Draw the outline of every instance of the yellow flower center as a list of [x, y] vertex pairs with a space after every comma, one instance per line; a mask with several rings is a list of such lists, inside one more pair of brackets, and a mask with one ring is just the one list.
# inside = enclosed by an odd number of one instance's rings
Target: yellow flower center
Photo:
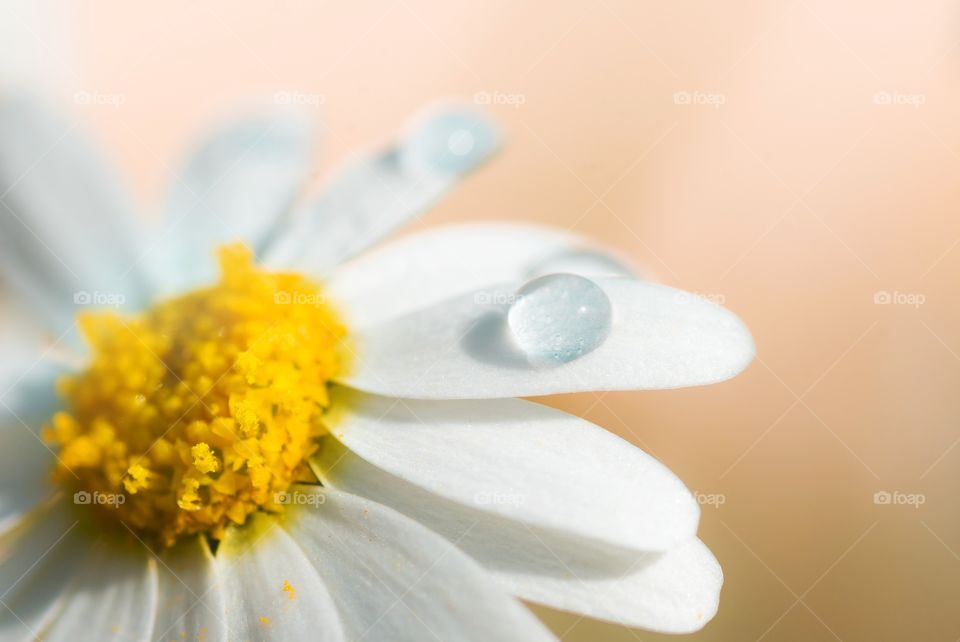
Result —
[[316, 287], [301, 275], [262, 272], [255, 267], [251, 253], [240, 245], [220, 249], [220, 283], [162, 303], [130, 319], [111, 314], [80, 315], [80, 325], [93, 351], [87, 370], [59, 382], [67, 409], [55, 415], [44, 431], [45, 439], [61, 448], [55, 476], [74, 490], [77, 503], [94, 505], [136, 531], [155, 535], [162, 544], [171, 545], [182, 535], [205, 532], [218, 540], [229, 523], [241, 524], [256, 510], [278, 511], [284, 502], [282, 495], [294, 481], [315, 481], [306, 463], [324, 430], [320, 419], [328, 405], [327, 385], [341, 366], [338, 347], [346, 332]]

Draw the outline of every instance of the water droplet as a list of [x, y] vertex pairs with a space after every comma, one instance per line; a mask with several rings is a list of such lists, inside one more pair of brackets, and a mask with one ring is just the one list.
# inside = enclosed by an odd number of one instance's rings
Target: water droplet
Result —
[[472, 133], [468, 130], [464, 129], [460, 129], [451, 134], [448, 140], [448, 147], [451, 153], [457, 156], [463, 156], [470, 153], [475, 145], [475, 141]]
[[450, 110], [435, 115], [418, 125], [401, 145], [400, 150], [402, 162], [416, 172], [438, 172], [444, 174], [460, 175], [467, 172], [492, 153], [497, 144], [497, 135], [488, 121], [476, 114], [461, 110]]
[[517, 344], [526, 354], [530, 362], [539, 365], [558, 365], [570, 362], [591, 352], [603, 344], [610, 332], [612, 323], [612, 309], [611, 302], [602, 288], [589, 279], [572, 274], [553, 274], [538, 278], [524, 285], [517, 293], [517, 298], [508, 311], [508, 324]]

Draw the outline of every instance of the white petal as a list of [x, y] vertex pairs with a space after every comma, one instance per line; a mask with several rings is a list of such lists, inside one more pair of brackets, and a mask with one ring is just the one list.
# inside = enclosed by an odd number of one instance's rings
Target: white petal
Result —
[[11, 528], [33, 508], [53, 496], [58, 490], [50, 479], [54, 458], [52, 452], [46, 448], [38, 436], [29, 429], [18, 425], [0, 426], [0, 491], [0, 534]]
[[228, 639], [227, 614], [225, 608], [222, 585], [219, 578], [215, 561], [204, 538], [191, 538], [164, 552], [158, 561], [158, 605], [152, 639], [157, 641], [176, 640], [204, 640], [208, 642], [222, 642]]
[[555, 559], [552, 573], [540, 571], [534, 575], [526, 568], [504, 569], [493, 571], [507, 589], [524, 599], [551, 607], [621, 624], [628, 627], [675, 634], [693, 633], [706, 625], [717, 612], [723, 577], [719, 564], [704, 544], [697, 538], [664, 553], [631, 558], [609, 556], [604, 560], [598, 555], [595, 564], [606, 563], [621, 570], [617, 573], [592, 575], [588, 572], [575, 573], [569, 557], [562, 557], [554, 551], [544, 550], [543, 560]]
[[55, 380], [66, 371], [63, 366], [48, 359], [22, 360], [0, 379], [0, 533], [11, 526], [32, 507], [50, 497], [60, 489], [50, 479], [55, 456], [53, 451], [40, 437], [40, 428], [47, 422], [60, 403], [55, 391]]
[[99, 642], [110, 639], [119, 639], [139, 642], [150, 640], [158, 601], [156, 561], [143, 545], [138, 543], [109, 540], [104, 536], [86, 558], [64, 600], [64, 606], [43, 639], [49, 642]]
[[77, 124], [61, 120], [42, 106], [25, 100], [11, 99], [0, 101], [0, 270], [23, 299], [31, 303], [51, 329], [59, 335], [71, 327], [77, 309], [86, 305], [113, 305], [134, 308], [147, 300], [150, 290], [141, 272], [142, 248], [132, 230], [134, 219], [129, 201], [104, 160], [76, 131]]
[[255, 250], [262, 250], [284, 219], [305, 182], [312, 150], [311, 132], [306, 119], [291, 112], [236, 121], [215, 132], [198, 146], [177, 178], [170, 195], [166, 219], [157, 231], [160, 242], [152, 260], [158, 267], [165, 291], [174, 291], [210, 280], [216, 275], [214, 251], [218, 244], [241, 241]]
[[405, 641], [440, 640], [515, 640], [527, 642], [553, 639], [540, 622], [521, 606], [499, 590], [479, 566], [441, 537], [394, 511], [378, 504], [335, 490], [298, 487], [298, 492], [324, 501], [297, 508], [284, 525], [308, 553], [311, 561], [331, 587], [335, 587], [333, 592], [349, 639]]
[[217, 561], [224, 584], [226, 608], [229, 622], [231, 640], [304, 640], [311, 639], [335, 641], [345, 639], [341, 623], [329, 591], [297, 543], [279, 526], [279, 519], [258, 513], [244, 528], [231, 528], [217, 551]]
[[[332, 434], [361, 458], [395, 476], [451, 501], [533, 526], [560, 531], [612, 545], [644, 551], [664, 551], [696, 535], [700, 507], [681, 481], [661, 463], [617, 436], [585, 420], [545, 406], [516, 399], [473, 401], [426, 401], [394, 399], [337, 389], [332, 401], [339, 410], [330, 427]], [[330, 474], [336, 479], [339, 470], [335, 466]]]
[[571, 362], [553, 367], [534, 367], [515, 345], [506, 322], [507, 302], [512, 300], [520, 284], [484, 288], [363, 330], [353, 337], [354, 360], [339, 381], [366, 391], [395, 397], [463, 399], [532, 396], [591, 390], [661, 389], [714, 383], [737, 375], [751, 360], [755, 351], [752, 339], [742, 322], [732, 313], [701, 298], [667, 287], [628, 279], [595, 278], [613, 304], [613, 324], [609, 337], [599, 348]]
[[532, 265], [527, 275], [531, 278], [552, 274], [569, 273], [592, 277], [597, 276], [653, 279], [647, 274], [642, 273], [631, 265], [630, 261], [610, 250], [596, 247], [584, 247], [581, 242], [579, 246], [563, 250]]
[[90, 542], [77, 526], [74, 516], [68, 511], [64, 500], [49, 503], [35, 510], [13, 530], [5, 533], [0, 540], [0, 642], [10, 642], [17, 640], [39, 639], [42, 632], [62, 607], [64, 592], [89, 547]]
[[429, 115], [396, 144], [376, 153], [353, 160], [330, 182], [317, 200], [303, 208], [291, 226], [267, 252], [267, 263], [322, 274], [343, 261], [365, 250], [429, 207], [448, 191], [468, 172], [484, 161], [497, 147], [497, 136], [492, 127], [484, 118], [469, 112], [451, 109]]
[[626, 267], [614, 268], [619, 262], [589, 247], [587, 241], [567, 232], [543, 226], [506, 223], [475, 223], [443, 226], [393, 241], [368, 255], [362, 256], [338, 268], [327, 283], [326, 292], [347, 317], [350, 328], [356, 328], [403, 315], [486, 285], [540, 276], [545, 270], [573, 272], [592, 276], [622, 274]]
[[511, 593], [526, 600], [634, 627], [673, 633], [690, 632], [703, 626], [716, 611], [722, 576], [718, 564], [697, 539], [682, 543], [665, 553], [641, 553], [534, 526], [444, 498], [371, 465], [335, 441], [333, 447], [326, 446], [317, 467], [327, 485], [383, 503], [434, 530], [475, 559]]
[[37, 359], [50, 339], [47, 329], [37, 322], [35, 314], [31, 314], [30, 309], [0, 282], [0, 299], [5, 303], [0, 310], [0, 355], [4, 355], [0, 362], [0, 392], [9, 386], [3, 383], [11, 378], [14, 380]]
[[53, 350], [40, 351], [35, 350], [16, 355], [5, 354], [0, 361], [0, 409], [6, 409], [8, 414], [14, 411], [22, 415], [39, 416], [48, 414], [61, 403], [55, 389], [57, 379], [73, 370], [73, 365], [62, 358], [62, 355]]

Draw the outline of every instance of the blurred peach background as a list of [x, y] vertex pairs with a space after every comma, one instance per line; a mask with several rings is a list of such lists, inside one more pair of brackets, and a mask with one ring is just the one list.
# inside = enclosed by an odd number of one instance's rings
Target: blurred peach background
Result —
[[[646, 448], [673, 469], [704, 500], [701, 536], [718, 556], [727, 576], [719, 615], [694, 640], [956, 640], [960, 635], [960, 521], [955, 494], [960, 484], [960, 308], [957, 291], [960, 261], [960, 6], [950, 2], [786, 0], [725, 2], [600, 0], [589, 3], [492, 0], [483, 4], [418, 0], [340, 3], [300, 0], [61, 3], [7, 0], [0, 34], [5, 40], [0, 73], [5, 88], [41, 85], [98, 136], [148, 205], [159, 201], [191, 137], [236, 105], [283, 91], [318, 97], [315, 116], [323, 126], [318, 181], [347, 152], [382, 141], [423, 105], [441, 97], [486, 102], [508, 138], [506, 149], [417, 225], [481, 218], [516, 218], [569, 228], [621, 249], [665, 283], [722, 301], [745, 319], [757, 341], [759, 357], [744, 375], [715, 387], [677, 391], [579, 396], [554, 400]], [[655, 640], [661, 637], [556, 613], [540, 612], [563, 640]], [[75, 105], [76, 91], [121, 96], [121, 105]], [[875, 503], [876, 492], [921, 495], [920, 505]]]

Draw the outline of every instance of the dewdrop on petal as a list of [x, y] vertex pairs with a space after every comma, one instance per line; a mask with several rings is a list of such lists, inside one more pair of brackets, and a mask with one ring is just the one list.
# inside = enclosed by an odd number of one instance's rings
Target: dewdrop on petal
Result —
[[611, 302], [602, 288], [588, 278], [571, 274], [551, 274], [530, 281], [520, 289], [508, 312], [508, 324], [515, 341], [533, 364], [547, 366], [569, 363], [593, 351], [602, 345], [609, 335], [613, 316]]

